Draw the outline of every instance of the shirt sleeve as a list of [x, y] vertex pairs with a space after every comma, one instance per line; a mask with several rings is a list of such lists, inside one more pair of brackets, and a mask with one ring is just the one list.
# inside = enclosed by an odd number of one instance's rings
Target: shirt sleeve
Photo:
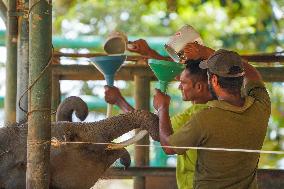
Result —
[[191, 113], [189, 109], [187, 110], [186, 111], [172, 117], [171, 118], [171, 122], [174, 133], [175, 132], [179, 129], [190, 119], [191, 115]]
[[187, 109], [183, 112], [176, 115], [172, 117], [171, 118], [171, 122], [174, 133], [175, 132], [182, 127], [190, 120], [192, 115], [197, 113], [202, 110], [208, 107], [206, 104], [194, 104], [189, 108]]
[[194, 116], [192, 118], [186, 125], [181, 128], [175, 133], [170, 136], [169, 142], [171, 146], [180, 147], [178, 148], [174, 148], [175, 152], [178, 154], [183, 154], [189, 149], [185, 147], [196, 147], [198, 146], [206, 139], [204, 131], [201, 127], [202, 126], [198, 123], [198, 119]]
[[260, 82], [248, 82], [245, 87], [244, 89], [247, 96], [249, 96], [253, 97], [256, 101], [260, 102], [263, 106], [263, 108], [270, 111], [271, 104], [269, 95], [267, 91], [263, 82], [259, 81]]

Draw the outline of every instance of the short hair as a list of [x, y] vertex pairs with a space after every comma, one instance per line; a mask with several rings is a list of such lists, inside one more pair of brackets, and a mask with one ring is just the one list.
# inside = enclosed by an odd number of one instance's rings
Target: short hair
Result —
[[218, 80], [218, 84], [219, 84], [221, 88], [225, 89], [228, 93], [233, 95], [240, 94], [241, 94], [241, 89], [243, 85], [244, 76], [236, 77], [222, 77], [213, 73], [212, 73], [208, 71], [209, 75], [210, 80], [211, 79], [213, 75], [217, 75], [216, 76]]
[[194, 84], [198, 81], [206, 82], [206, 84], [208, 80], [207, 71], [205, 70], [200, 68], [199, 65], [202, 60], [198, 59], [199, 60], [188, 60], [184, 63], [186, 63], [186, 69], [190, 74], [194, 76], [193, 81]]

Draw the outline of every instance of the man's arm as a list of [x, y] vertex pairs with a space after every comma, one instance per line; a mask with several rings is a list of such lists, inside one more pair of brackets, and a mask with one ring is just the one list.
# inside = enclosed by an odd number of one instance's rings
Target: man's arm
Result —
[[127, 48], [130, 52], [135, 52], [147, 57], [148, 58], [156, 59], [160, 60], [173, 61], [170, 57], [163, 56], [161, 55], [157, 52], [149, 47], [148, 43], [144, 40], [142, 39], [141, 39], [131, 42], [128, 43]]
[[134, 110], [134, 109], [125, 99], [121, 94], [118, 88], [115, 87], [105, 86], [105, 101], [111, 104], [115, 104], [116, 105], [125, 113], [129, 112]]
[[[201, 142], [206, 140], [206, 131], [201, 128], [196, 118], [194, 119], [192, 118], [187, 124], [182, 127], [175, 133], [173, 133], [172, 125], [170, 119], [169, 115], [169, 111], [170, 97], [156, 89], [156, 93], [154, 97], [154, 101], [153, 104], [155, 108], [158, 112], [159, 122], [159, 132], [160, 142], [162, 146], [176, 146], [183, 147], [188, 146], [193, 147], [198, 146]], [[175, 148], [163, 147], [164, 152], [169, 155], [174, 154], [183, 154], [188, 150], [185, 148]]]
[[[168, 95], [164, 94], [157, 89], [156, 88], [156, 93], [153, 100], [154, 108], [158, 111], [159, 123], [159, 128], [160, 142], [162, 146], [170, 146], [169, 139], [169, 138], [173, 133], [173, 131], [170, 119], [169, 112], [170, 97]], [[174, 154], [176, 154], [176, 152], [171, 148], [163, 147], [164, 152], [169, 155]]]
[[[188, 43], [184, 48], [184, 53], [187, 58], [197, 60], [195, 59], [200, 59], [204, 60], [209, 58], [209, 57], [216, 51], [208, 47], [201, 45], [197, 43]], [[254, 67], [247, 62], [248, 61], [243, 59], [243, 64], [245, 73], [244, 77], [245, 81], [245, 84], [250, 81], [253, 82], [257, 82], [262, 81], [262, 78], [260, 74], [255, 67]]]
[[184, 51], [184, 55], [188, 58], [187, 59], [193, 60], [197, 60], [199, 59], [204, 60], [209, 58], [209, 57], [216, 51], [210, 48], [199, 44], [195, 42], [186, 44], [183, 50]]
[[[173, 133], [173, 131], [169, 115], [169, 111], [168, 108], [163, 109], [163, 108], [159, 110], [158, 109], [159, 123], [159, 128], [160, 142], [162, 146], [170, 146], [169, 139], [169, 138]], [[169, 155], [176, 154], [176, 152], [171, 148], [163, 147], [164, 152]]]
[[271, 103], [268, 91], [266, 90], [262, 77], [256, 68], [251, 65], [246, 61], [243, 60], [243, 64], [245, 73], [244, 78], [244, 94], [252, 97], [262, 104], [262, 109], [266, 111], [267, 112], [267, 116], [269, 116], [271, 112]]
[[[187, 58], [197, 60], [195, 59], [200, 59], [204, 60], [209, 58], [209, 57], [216, 51], [208, 47], [201, 45], [197, 43], [188, 43], [184, 48], [184, 53]], [[260, 74], [255, 67], [254, 67], [247, 62], [248, 61], [243, 59], [243, 64], [245, 73], [244, 77], [245, 81], [245, 84], [250, 81], [253, 82], [257, 82], [262, 81], [262, 78]]]
[[173, 61], [171, 57], [167, 56], [163, 56], [156, 52], [155, 50], [151, 49], [151, 51], [149, 53], [148, 57], [154, 59], [162, 60], [169, 61]]
[[247, 86], [245, 85], [249, 82], [262, 82], [262, 77], [257, 69], [248, 63], [246, 59], [245, 61], [243, 58], [243, 64], [245, 73], [244, 78], [244, 85]]

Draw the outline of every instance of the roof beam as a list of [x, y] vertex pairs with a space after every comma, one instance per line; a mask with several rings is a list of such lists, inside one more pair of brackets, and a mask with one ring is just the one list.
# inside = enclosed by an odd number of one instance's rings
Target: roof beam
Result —
[[[90, 65], [53, 65], [53, 75], [58, 76], [60, 80], [104, 80], [103, 76], [94, 66]], [[129, 81], [134, 79], [134, 75], [145, 77], [149, 77], [151, 81], [157, 80], [152, 71], [147, 65], [141, 65], [135, 64], [133, 65], [129, 64], [121, 67], [117, 73], [115, 77], [116, 80], [124, 80]], [[265, 82], [284, 82], [284, 67], [257, 67], [261, 74]]]

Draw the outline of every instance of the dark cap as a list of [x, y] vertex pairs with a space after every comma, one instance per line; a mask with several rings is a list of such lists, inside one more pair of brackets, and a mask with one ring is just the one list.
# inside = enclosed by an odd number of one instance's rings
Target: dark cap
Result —
[[218, 50], [206, 60], [202, 61], [199, 66], [202, 69], [209, 69], [210, 72], [219, 76], [224, 77], [239, 77], [244, 75], [244, 70], [242, 62], [242, 60], [239, 54], [233, 51], [223, 50], [225, 49], [221, 49], [219, 50]]

